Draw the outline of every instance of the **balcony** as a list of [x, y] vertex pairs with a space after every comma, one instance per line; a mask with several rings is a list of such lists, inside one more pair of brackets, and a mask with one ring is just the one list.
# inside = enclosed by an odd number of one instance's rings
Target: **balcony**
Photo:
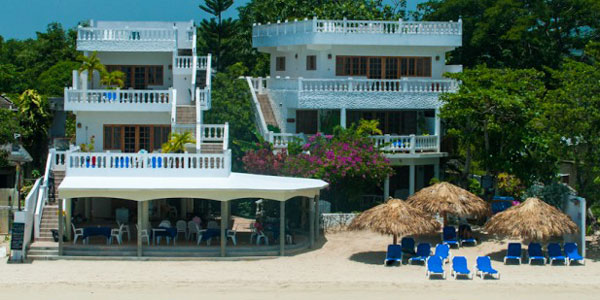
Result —
[[172, 103], [176, 96], [176, 89], [160, 90], [122, 90], [118, 89], [114, 90], [96, 90], [65, 88], [65, 100], [64, 104], [65, 110], [72, 111], [115, 111], [119, 112], [128, 111], [159, 112], [170, 112], [172, 108]]
[[302, 109], [391, 109], [433, 109], [438, 108], [440, 104], [438, 98], [440, 93], [453, 93], [457, 91], [459, 86], [458, 81], [449, 79], [432, 79], [428, 78], [416, 79], [367, 79], [363, 78], [357, 79], [352, 78], [340, 79], [310, 79], [298, 78], [294, 79], [277, 77], [266, 79], [266, 86], [262, 78], [253, 79], [253, 84], [261, 90], [268, 90], [270, 95], [280, 102], [285, 102], [291, 107]]
[[89, 153], [77, 152], [68, 154], [66, 164], [66, 176], [82, 176], [151, 177], [225, 177], [229, 176], [231, 168], [231, 151], [229, 150], [218, 154], [196, 154], [188, 153], [174, 154], [152, 153]]
[[457, 47], [462, 45], [462, 19], [457, 22], [417, 22], [400, 20], [396, 21], [329, 20], [320, 20], [314, 17], [312, 20], [306, 19], [302, 21], [284, 22], [278, 22], [274, 24], [253, 24], [253, 47], [275, 47], [313, 44], [336, 45], [422, 46]]
[[77, 38], [77, 51], [144, 51], [148, 52], [155, 51], [160, 52], [173, 51], [177, 45], [176, 40], [177, 40], [176, 29], [155, 28], [125, 29], [102, 28], [84, 27], [79, 27]]
[[[173, 72], [178, 75], [183, 74], [191, 74], [192, 72], [194, 60], [194, 56], [175, 56], [175, 63], [174, 67]], [[196, 56], [196, 70], [207, 70], [207, 56]]]

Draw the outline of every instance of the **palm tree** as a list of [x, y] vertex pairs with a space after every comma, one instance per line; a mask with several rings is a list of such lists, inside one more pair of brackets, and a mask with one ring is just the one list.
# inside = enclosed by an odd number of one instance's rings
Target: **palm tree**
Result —
[[107, 72], [106, 71], [101, 74], [101, 79], [100, 83], [108, 87], [109, 88], [123, 88], [124, 86], [124, 81], [125, 75], [123, 72], [119, 71]]
[[162, 145], [162, 153], [182, 153], [185, 149], [185, 145], [190, 143], [194, 144], [196, 143], [192, 136], [191, 132], [186, 132], [180, 133], [172, 132], [169, 137], [169, 141], [168, 141]]
[[97, 52], [95, 51], [88, 57], [84, 55], [79, 55], [76, 59], [82, 63], [79, 69], [79, 74], [85, 71], [89, 72], [88, 73], [88, 80], [90, 83], [90, 89], [94, 88], [93, 87], [93, 75], [94, 71], [98, 71], [101, 74], [107, 71], [105, 67], [97, 56]]

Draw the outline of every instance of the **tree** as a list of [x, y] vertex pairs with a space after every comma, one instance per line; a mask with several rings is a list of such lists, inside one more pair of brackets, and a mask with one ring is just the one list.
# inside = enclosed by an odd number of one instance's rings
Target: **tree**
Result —
[[441, 94], [440, 99], [444, 104], [441, 110], [441, 117], [445, 120], [449, 135], [456, 138], [460, 147], [457, 151], [464, 159], [461, 182], [465, 187], [468, 175], [472, 173], [474, 162], [484, 173], [496, 175], [504, 171], [514, 175], [527, 184], [537, 180], [547, 181], [551, 180], [556, 170], [557, 159], [549, 153], [549, 140], [546, 132], [539, 122], [539, 99], [543, 97], [546, 90], [542, 81], [543, 73], [530, 69], [523, 70], [501, 69], [491, 69], [484, 66], [479, 66], [460, 73], [447, 75], [462, 82], [458, 93]]
[[515, 68], [535, 68], [541, 71], [543, 66], [554, 68], [558, 67], [563, 57], [576, 57], [589, 40], [598, 39], [600, 35], [600, 2], [596, 0], [479, 0], [433, 0], [419, 5], [423, 20], [436, 21], [456, 20], [462, 16], [463, 28], [463, 45], [451, 53], [450, 64], [461, 64], [471, 67], [484, 63], [491, 67], [500, 68], [506, 67]]
[[[14, 112], [4, 108], [0, 108], [0, 146], [15, 142], [15, 138], [14, 134], [17, 133], [22, 134], [22, 129], [17, 120], [17, 116]], [[0, 167], [3, 167], [7, 165], [6, 157], [8, 153], [0, 149]]]
[[122, 71], [118, 71], [108, 72], [106, 71], [101, 74], [101, 78], [100, 83], [110, 88], [123, 88], [124, 86], [125, 75]]
[[97, 56], [97, 52], [95, 50], [89, 57], [84, 55], [79, 55], [76, 59], [82, 63], [78, 71], [80, 74], [86, 70], [88, 74], [88, 80], [90, 84], [90, 88], [93, 88], [93, 77], [94, 71], [98, 71], [101, 74], [107, 71]]
[[191, 132], [187, 131], [186, 132], [180, 133], [175, 132], [171, 133], [167, 142], [162, 145], [162, 153], [181, 153], [185, 151], [185, 144], [194, 144], [197, 142], [193, 138]]
[[201, 9], [216, 17], [209, 20], [204, 19], [201, 23], [199, 30], [201, 38], [199, 39], [200, 47], [203, 52], [210, 52], [214, 53], [216, 62], [216, 69], [220, 71], [233, 63], [231, 60], [235, 56], [231, 56], [233, 49], [233, 43], [232, 39], [237, 29], [237, 22], [231, 18], [223, 19], [222, 14], [233, 5], [233, 0], [205, 0], [205, 5], [198, 5]]
[[72, 79], [72, 74], [73, 70], [78, 70], [80, 67], [80, 63], [72, 61], [61, 61], [56, 64], [48, 69], [41, 73], [37, 80], [37, 84], [40, 93], [49, 96], [63, 96], [64, 92], [64, 88], [71, 85]]
[[22, 137], [24, 146], [30, 153], [34, 159], [33, 163], [35, 168], [43, 168], [44, 160], [47, 149], [48, 129], [50, 125], [52, 118], [47, 98], [38, 94], [35, 90], [26, 90], [17, 99], [16, 104], [18, 108], [18, 113], [20, 124], [23, 129]]

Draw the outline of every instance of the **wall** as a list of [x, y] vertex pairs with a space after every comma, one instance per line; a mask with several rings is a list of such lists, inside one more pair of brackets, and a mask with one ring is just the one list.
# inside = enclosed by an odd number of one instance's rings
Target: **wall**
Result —
[[95, 136], [95, 151], [103, 151], [103, 125], [108, 124], [146, 124], [167, 125], [171, 125], [170, 113], [144, 112], [132, 113], [134, 112], [77, 112], [76, 121], [77, 124], [81, 123], [81, 128], [76, 127], [76, 144], [79, 145], [83, 143], [87, 144], [89, 141], [91, 136]]
[[163, 85], [157, 86], [152, 86], [152, 89], [167, 89], [173, 85], [173, 77], [172, 68], [173, 56], [172, 52], [98, 52], [97, 56], [104, 65], [163, 65]]
[[[442, 78], [442, 74], [448, 69], [445, 66], [445, 55], [446, 47], [405, 47], [379, 46], [375, 47], [369, 46], [321, 46], [303, 45], [303, 46], [280, 48], [269, 48], [267, 52], [271, 55], [270, 62], [270, 73], [271, 77], [281, 76], [282, 77], [288, 76], [293, 78], [297, 77], [312, 78], [336, 78], [335, 69], [336, 56], [340, 55], [347, 56], [427, 56], [432, 57], [432, 78], [437, 79]], [[317, 71], [306, 71], [306, 55], [317, 55]], [[286, 56], [286, 71], [275, 71], [275, 61], [278, 56]], [[331, 53], [331, 60], [327, 57]], [[340, 76], [339, 78], [345, 78], [348, 76]], [[440, 59], [436, 61], [436, 55]], [[451, 70], [457, 70], [457, 68], [451, 68]]]

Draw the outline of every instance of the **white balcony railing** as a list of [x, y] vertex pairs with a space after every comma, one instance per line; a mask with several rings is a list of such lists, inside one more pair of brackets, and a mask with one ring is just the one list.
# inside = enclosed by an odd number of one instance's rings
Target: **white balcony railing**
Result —
[[420, 136], [414, 135], [405, 136], [389, 135], [381, 135], [379, 136], [372, 136], [375, 146], [383, 152], [400, 153], [434, 152], [440, 152], [439, 143], [437, 135]]
[[207, 88], [202, 89], [197, 87], [196, 90], [196, 102], [197, 100], [199, 105], [200, 103], [200, 108], [203, 110], [210, 110], [211, 106], [211, 99], [210, 90], [211, 89]]
[[[176, 56], [175, 59], [175, 70], [191, 70], [193, 67], [193, 56]], [[207, 66], [207, 57], [205, 56], [198, 56], [197, 59], [196, 69], [199, 70], [206, 70]]]
[[[413, 93], [437, 93], [456, 92], [459, 86], [458, 81], [450, 79], [433, 79], [423, 78], [415, 79], [411, 78], [395, 79], [355, 79], [351, 78], [343, 79], [309, 79], [299, 78], [295, 79], [283, 78], [272, 78], [267, 80], [266, 88], [276, 90], [297, 90], [301, 92], [390, 92]], [[260, 85], [262, 82], [257, 80], [255, 84]]]
[[176, 38], [175, 29], [159, 29], [161, 28], [153, 29], [149, 28], [135, 29], [118, 29], [100, 28], [80, 27], [78, 30], [78, 35], [77, 37], [78, 41], [172, 41], [174, 42]]
[[151, 111], [169, 111], [171, 108], [171, 103], [176, 96], [175, 89], [162, 90], [80, 90], [69, 88], [65, 90], [65, 110], [92, 110], [96, 111], [111, 110], [127, 110], [127, 108], [145, 109]]
[[305, 135], [300, 133], [301, 134], [285, 133], [271, 133], [270, 137], [270, 141], [273, 145], [274, 149], [286, 149], [292, 141], [293, 142], [298, 142], [303, 143], [306, 139]]
[[354, 34], [375, 34], [398, 35], [462, 35], [462, 20], [455, 22], [425, 22], [405, 21], [401, 19], [397, 21], [372, 21], [350, 20], [320, 20], [314, 17], [312, 20], [306, 19], [302, 21], [284, 22], [279, 22], [272, 24], [253, 24], [253, 37], [263, 37], [278, 36], [305, 33], [331, 33]]
[[188, 153], [174, 154], [150, 153], [70, 153], [67, 158], [67, 175], [84, 176], [174, 176], [228, 176], [231, 168], [231, 151], [229, 150], [221, 154], [192, 154]]

